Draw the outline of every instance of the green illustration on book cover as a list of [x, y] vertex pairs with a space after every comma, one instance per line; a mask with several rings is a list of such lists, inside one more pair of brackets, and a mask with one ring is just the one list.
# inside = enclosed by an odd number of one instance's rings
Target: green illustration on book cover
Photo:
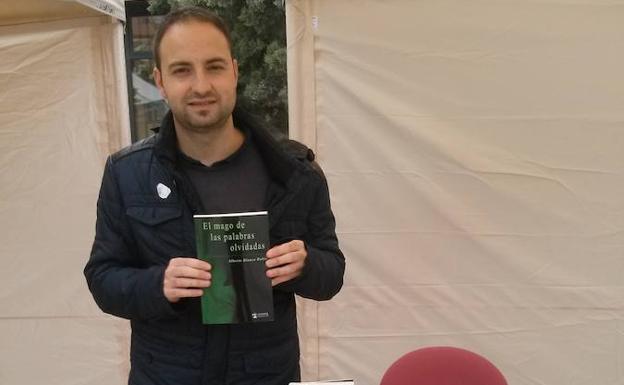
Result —
[[204, 324], [224, 324], [273, 321], [273, 306], [272, 289], [270, 279], [266, 276], [265, 255], [269, 244], [267, 212], [249, 212], [214, 215], [194, 215], [194, 221], [198, 258], [211, 263], [211, 286], [205, 289], [201, 299], [202, 309], [202, 320]]

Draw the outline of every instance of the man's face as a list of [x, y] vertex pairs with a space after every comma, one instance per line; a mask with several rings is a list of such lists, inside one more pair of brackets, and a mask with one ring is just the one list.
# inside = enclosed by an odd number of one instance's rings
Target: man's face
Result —
[[231, 116], [236, 100], [236, 89], [238, 74], [237, 62], [231, 56], [227, 40], [220, 30], [208, 23], [197, 21], [189, 21], [172, 25], [164, 35], [160, 45], [161, 69], [154, 69], [154, 78], [161, 93], [168, 101], [177, 129], [184, 129], [196, 132], [206, 132], [221, 129], [231, 122]]

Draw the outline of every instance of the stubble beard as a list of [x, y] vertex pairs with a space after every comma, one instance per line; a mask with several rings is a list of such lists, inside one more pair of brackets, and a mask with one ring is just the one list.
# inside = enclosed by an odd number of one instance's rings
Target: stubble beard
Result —
[[185, 106], [179, 109], [172, 109], [172, 113], [176, 121], [185, 128], [193, 132], [200, 133], [213, 132], [221, 130], [225, 127], [233, 111], [233, 106], [228, 106], [221, 104], [222, 100], [218, 100], [215, 104], [211, 106], [207, 111], [192, 111], [192, 107]]

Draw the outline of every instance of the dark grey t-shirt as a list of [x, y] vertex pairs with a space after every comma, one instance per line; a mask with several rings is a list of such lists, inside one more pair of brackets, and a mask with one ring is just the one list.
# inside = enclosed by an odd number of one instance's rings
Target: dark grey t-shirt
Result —
[[269, 173], [257, 148], [249, 134], [245, 133], [245, 140], [241, 147], [229, 157], [208, 167], [193, 159], [181, 153], [179, 155], [181, 169], [187, 176], [197, 192], [205, 211], [197, 214], [217, 214], [237, 212], [260, 211], [266, 210], [266, 194], [270, 181]]

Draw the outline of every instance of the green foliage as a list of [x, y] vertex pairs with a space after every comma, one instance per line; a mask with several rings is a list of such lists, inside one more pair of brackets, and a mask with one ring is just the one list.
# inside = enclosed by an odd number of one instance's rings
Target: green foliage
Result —
[[223, 18], [231, 29], [234, 54], [238, 61], [239, 66], [238, 104], [260, 118], [267, 128], [274, 132], [286, 133], [288, 129], [287, 97], [285, 12], [282, 0], [149, 0], [151, 14], [163, 14], [180, 7], [193, 5], [208, 8]]

